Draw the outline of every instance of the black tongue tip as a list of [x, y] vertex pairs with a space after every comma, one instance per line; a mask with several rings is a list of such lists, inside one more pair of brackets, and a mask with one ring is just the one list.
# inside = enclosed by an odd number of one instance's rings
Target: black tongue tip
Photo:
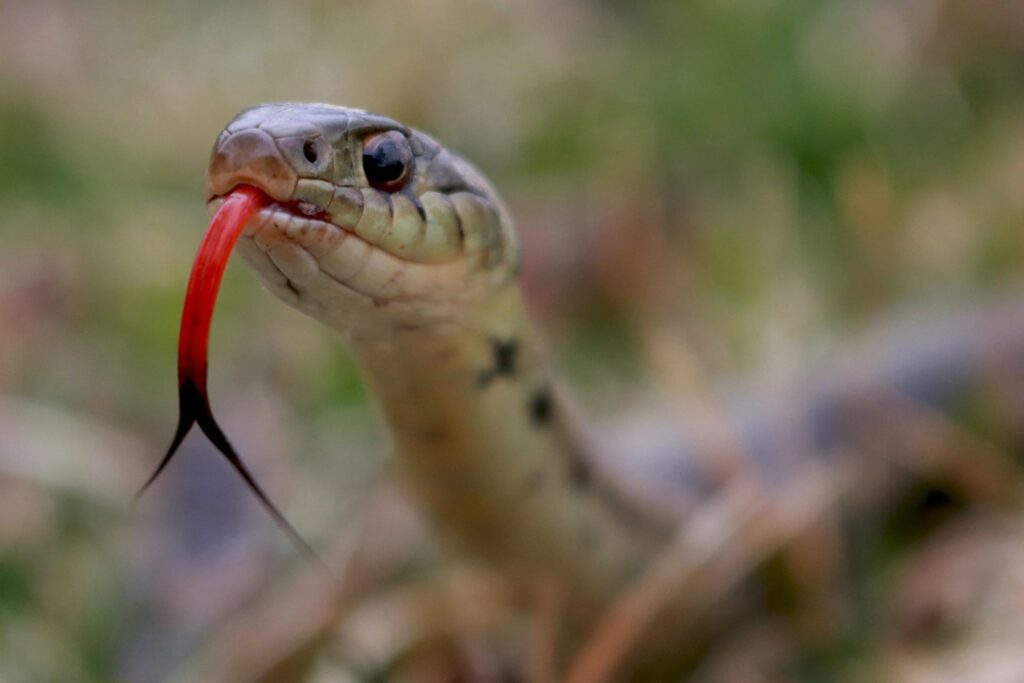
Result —
[[159, 477], [173, 458], [193, 425], [197, 422], [197, 416], [203, 412], [205, 405], [205, 412], [209, 413], [208, 402], [195, 384], [189, 380], [183, 380], [179, 386], [179, 420], [171, 443], [165, 454], [158, 465], [146, 481], [135, 494], [133, 498], [133, 503], [138, 501], [141, 497]]
[[209, 404], [204, 401], [201, 405], [201, 409], [194, 420], [213, 445], [217, 448], [279, 526], [291, 539], [296, 546], [305, 554], [319, 559], [312, 548], [291, 524], [271, 500], [242, 461], [236, 452], [210, 411]]
[[179, 386], [179, 421], [172, 441], [166, 453], [154, 471], [132, 499], [136, 502], [158, 478], [177, 452], [193, 425], [197, 424], [210, 441], [225, 458], [281, 529], [287, 534], [293, 543], [304, 555], [317, 561], [329, 574], [333, 575], [326, 564], [273, 503], [240, 458], [215, 419], [205, 392], [189, 379], [184, 379]]

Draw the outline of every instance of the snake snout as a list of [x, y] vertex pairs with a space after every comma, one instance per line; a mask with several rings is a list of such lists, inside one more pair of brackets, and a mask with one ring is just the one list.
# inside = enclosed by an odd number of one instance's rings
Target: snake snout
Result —
[[273, 137], [260, 129], [251, 128], [222, 135], [215, 144], [208, 169], [206, 184], [207, 199], [226, 194], [239, 184], [246, 183], [257, 186], [273, 198], [284, 202], [291, 198], [298, 180], [298, 173], [285, 157]]

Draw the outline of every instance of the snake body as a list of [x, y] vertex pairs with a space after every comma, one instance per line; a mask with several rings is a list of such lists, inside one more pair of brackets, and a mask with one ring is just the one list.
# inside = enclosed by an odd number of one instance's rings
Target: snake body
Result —
[[[276, 202], [258, 213], [247, 225], [236, 248], [272, 292], [291, 305], [344, 335], [390, 428], [404, 478], [441, 533], [466, 552], [489, 560], [514, 577], [555, 577], [570, 583], [582, 604], [596, 604], [634, 575], [665, 538], [668, 525], [646, 514], [643, 506], [591, 468], [584, 437], [573, 420], [571, 407], [545, 363], [542, 345], [529, 326], [516, 282], [518, 247], [509, 215], [495, 191], [472, 166], [425, 135], [389, 119], [352, 109], [323, 105], [272, 104], [246, 110], [228, 125], [215, 144], [206, 189], [211, 210], [238, 184], [257, 185]], [[367, 140], [395, 134], [410, 154], [406, 182], [391, 190], [372, 187], [362, 163]]]
[[[264, 104], [243, 111], [223, 130], [214, 147], [207, 180], [207, 197], [211, 210], [238, 184], [254, 184], [274, 201], [248, 222], [237, 249], [269, 289], [285, 302], [336, 330], [346, 339], [389, 426], [403, 478], [440, 533], [464, 551], [526, 581], [554, 579], [569, 588], [571, 607], [592, 613], [638, 576], [671, 536], [682, 512], [668, 503], [676, 497], [706, 499], [720, 486], [697, 471], [692, 453], [708, 444], [682, 437], [671, 422], [643, 448], [596, 439], [582, 429], [571, 401], [548, 368], [542, 341], [530, 326], [516, 282], [519, 248], [509, 213], [494, 189], [473, 166], [426, 135], [385, 117], [327, 104]], [[881, 386], [928, 405], [947, 400], [970, 382], [968, 373], [994, 354], [1024, 349], [1024, 307], [1017, 296], [1000, 308], [930, 332], [929, 344], [909, 365], [903, 352], [852, 365], [849, 372], [809, 383], [798, 402], [756, 410], [738, 436], [752, 461], [751, 470], [769, 487], [800, 464], [796, 452], [835, 452], [866, 445], [856, 418], [887, 409], [876, 389]], [[610, 460], [599, 455], [617, 447]]]

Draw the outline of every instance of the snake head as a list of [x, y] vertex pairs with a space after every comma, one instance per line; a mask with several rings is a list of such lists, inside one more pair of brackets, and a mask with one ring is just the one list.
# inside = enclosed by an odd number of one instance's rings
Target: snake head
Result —
[[274, 200], [250, 219], [236, 248], [271, 290], [289, 304], [352, 336], [383, 336], [397, 328], [415, 328], [462, 321], [472, 309], [515, 276], [519, 250], [509, 216], [496, 192], [476, 169], [426, 135], [387, 118], [360, 110], [321, 104], [283, 103], [259, 105], [242, 111], [220, 132], [213, 149], [205, 185], [210, 212], [217, 210], [224, 196], [241, 184], [254, 185]]

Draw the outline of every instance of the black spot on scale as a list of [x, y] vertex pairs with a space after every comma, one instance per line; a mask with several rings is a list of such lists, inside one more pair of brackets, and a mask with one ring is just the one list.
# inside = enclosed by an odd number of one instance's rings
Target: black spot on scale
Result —
[[516, 374], [519, 347], [517, 339], [502, 340], [491, 338], [492, 365], [479, 373], [477, 381], [478, 386], [485, 387], [498, 377], [512, 377]]
[[674, 524], [664, 526], [661, 520], [646, 515], [635, 504], [601, 478], [583, 453], [570, 447], [564, 452], [566, 456], [566, 477], [568, 485], [578, 494], [593, 496], [622, 527], [637, 534], [649, 534], [653, 537], [666, 538], [674, 531]]
[[506, 341], [493, 340], [493, 347], [495, 363], [495, 369], [498, 374], [514, 374], [516, 367], [516, 360], [518, 349], [518, 342], [514, 338]]
[[546, 387], [539, 390], [531, 396], [528, 409], [530, 418], [532, 423], [538, 426], [543, 426], [550, 423], [554, 415], [554, 402], [549, 388]]
[[464, 244], [465, 240], [465, 232], [461, 217], [456, 209], [455, 211], [453, 204], [453, 213], [458, 239], [460, 244]]
[[421, 220], [426, 223], [427, 217], [424, 207], [418, 198], [410, 192], [408, 195]]

